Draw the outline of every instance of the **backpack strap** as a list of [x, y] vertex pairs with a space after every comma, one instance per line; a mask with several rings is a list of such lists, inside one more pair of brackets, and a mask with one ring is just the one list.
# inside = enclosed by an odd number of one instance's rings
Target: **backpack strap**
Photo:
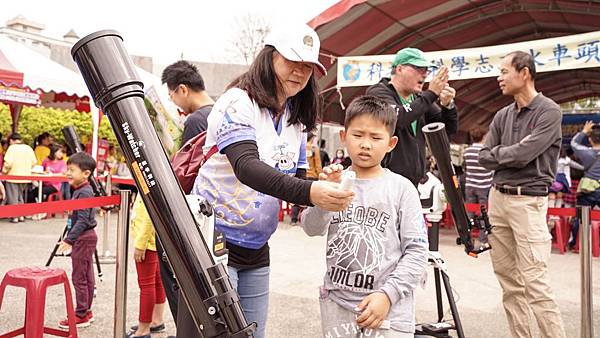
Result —
[[211, 157], [218, 151], [218, 149], [216, 145], [212, 145], [214, 146], [210, 148], [205, 157], [204, 162], [205, 162]]

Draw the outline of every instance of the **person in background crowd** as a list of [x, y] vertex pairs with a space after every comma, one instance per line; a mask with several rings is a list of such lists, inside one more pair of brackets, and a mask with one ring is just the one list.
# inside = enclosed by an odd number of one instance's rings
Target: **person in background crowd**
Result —
[[[1, 141], [0, 148], [0, 173], [2, 172], [4, 153], [4, 142], [6, 142], [3, 138], [3, 136], [1, 132], [0, 134], [0, 143]], [[5, 192], [4, 186], [1, 180], [0, 182], [0, 205], [3, 205], [6, 197]]]
[[183, 145], [192, 138], [207, 129], [207, 118], [214, 104], [213, 100], [206, 92], [204, 81], [202, 77], [195, 66], [187, 61], [181, 60], [165, 68], [162, 74], [162, 83], [167, 84], [170, 99], [180, 108], [181, 108], [187, 117], [184, 123], [184, 128], [181, 145]]
[[432, 67], [432, 63], [425, 58], [421, 50], [413, 48], [405, 48], [398, 51], [392, 63], [391, 78], [382, 78], [380, 82], [367, 88], [366, 94], [382, 98], [396, 109], [398, 116], [395, 134], [399, 139], [398, 144], [392, 152], [384, 157], [383, 166], [409, 179], [417, 187], [419, 180], [426, 174], [425, 163], [426, 158], [425, 139], [421, 127], [433, 122], [443, 122], [448, 135], [454, 134], [458, 129], [458, 113], [453, 100], [456, 92], [448, 83], [449, 74], [446, 66], [442, 66], [431, 79], [427, 90], [423, 90], [423, 85]]
[[165, 291], [162, 284], [159, 263], [159, 258], [157, 254], [155, 232], [152, 222], [141, 198], [139, 196], [135, 200], [131, 225], [131, 237], [134, 241], [134, 258], [136, 266], [137, 278], [140, 291], [138, 325], [131, 327], [132, 332], [125, 337], [130, 338], [151, 338], [151, 334], [165, 331], [165, 326], [163, 319], [166, 300]]
[[[64, 154], [63, 150], [61, 146], [53, 143], [50, 147], [50, 152], [47, 158], [42, 162], [42, 166], [45, 172], [52, 174], [58, 175], [62, 175], [66, 174], [67, 168], [66, 162], [63, 160]], [[61, 192], [62, 182], [43, 182], [42, 189], [42, 199], [43, 201], [47, 200], [48, 196], [53, 193], [57, 192]], [[33, 202], [31, 197], [35, 197], [38, 193], [37, 190], [39, 187], [35, 189], [28, 200], [29, 203]]]
[[475, 127], [469, 132], [473, 142], [464, 152], [464, 157], [466, 172], [465, 197], [467, 203], [483, 204], [487, 205], [489, 191], [492, 185], [493, 171], [487, 169], [481, 166], [478, 159], [479, 155], [479, 151], [483, 148], [483, 143], [485, 137], [486, 129], [479, 127]]
[[8, 147], [8, 141], [4, 139], [2, 139], [2, 135], [0, 132], [0, 172], [2, 168], [4, 161], [4, 156]]
[[[306, 147], [306, 153], [308, 165], [308, 169], [305, 177], [309, 180], [319, 180], [319, 174], [323, 172], [323, 168], [321, 165], [320, 150], [313, 142], [315, 138], [315, 134], [310, 134], [308, 137]], [[298, 217], [300, 210], [300, 206], [294, 204], [292, 208], [291, 219], [291, 223], [294, 224], [298, 222]]]
[[[16, 133], [12, 133], [9, 137], [9, 146], [4, 157], [4, 162], [2, 172], [8, 175], [25, 176], [31, 175], [31, 169], [36, 165], [37, 161], [33, 149], [28, 145], [23, 143], [20, 134]], [[7, 199], [6, 204], [10, 205], [25, 204], [25, 195], [29, 183], [31, 183], [31, 180], [13, 180], [6, 180], [6, 191]], [[24, 217], [10, 219], [12, 223], [16, 223], [20, 221], [24, 221]]]
[[326, 141], [323, 139], [322, 138], [319, 142], [319, 147], [321, 162], [321, 167], [323, 168], [327, 166], [331, 163], [331, 160], [329, 155], [326, 150]]
[[335, 156], [331, 162], [331, 164], [341, 164], [344, 168], [344, 169], [348, 168], [351, 164], [351, 159], [345, 155], [345, 150], [342, 148], [337, 148]]
[[118, 162], [116, 148], [114, 144], [109, 144], [108, 156], [107, 157], [105, 161], [106, 169], [106, 171], [113, 175], [117, 174]]
[[513, 96], [514, 102], [498, 111], [492, 122], [483, 147], [479, 154], [479, 164], [490, 170], [494, 170], [493, 185], [489, 197], [489, 220], [494, 228], [488, 238], [492, 248], [490, 252], [494, 271], [503, 291], [503, 304], [512, 337], [533, 337], [530, 326], [530, 313], [533, 312], [540, 330], [540, 337], [566, 338], [562, 317], [551, 288], [548, 267], [551, 249], [551, 236], [547, 225], [548, 189], [554, 180], [561, 141], [561, 127], [562, 113], [559, 105], [535, 89], [536, 68], [534, 58], [527, 52], [518, 51], [506, 54], [501, 64], [498, 82], [503, 95]]
[[[577, 191], [577, 205], [582, 206], [589, 206], [593, 208], [600, 205], [600, 177], [600, 163], [599, 159], [600, 153], [600, 125], [596, 125], [591, 121], [587, 121], [584, 126], [582, 131], [578, 132], [571, 140], [571, 146], [575, 155], [580, 161], [584, 168], [584, 174], [582, 178], [579, 182], [580, 187]], [[576, 218], [571, 229], [571, 238], [568, 244], [569, 248], [574, 248], [578, 236], [579, 224], [579, 220]], [[595, 189], [584, 189], [586, 180], [589, 182], [595, 182]], [[583, 145], [584, 139], [587, 137], [591, 146], [590, 147]]]
[[[180, 108], [187, 117], [184, 123], [184, 129], [181, 142], [181, 147], [191, 139], [207, 129], [207, 118], [212, 109], [214, 102], [207, 93], [204, 81], [196, 66], [189, 62], [182, 60], [167, 66], [162, 73], [162, 82], [167, 84], [171, 101]], [[188, 322], [190, 314], [184, 301], [178, 302], [182, 296], [175, 278], [160, 242], [156, 241], [157, 253], [159, 257], [160, 272], [170, 310], [178, 328], [178, 336], [183, 335], [179, 332], [188, 332], [191, 328]], [[179, 317], [180, 312], [184, 314]]]
[[[558, 162], [556, 178], [550, 188], [549, 199], [549, 207], [555, 208], [559, 208], [563, 207], [563, 195], [569, 193], [572, 182], [571, 181], [571, 168], [574, 168], [578, 170], [584, 170], [584, 167], [579, 163], [571, 159], [568, 155], [564, 145], [561, 148]], [[568, 208], [572, 206], [564, 206]], [[557, 218], [559, 216], [551, 216]]]
[[52, 143], [52, 137], [48, 132], [44, 132], [37, 137], [34, 143], [34, 147], [35, 155], [37, 159], [37, 165], [41, 165], [44, 159], [46, 159], [50, 153], [50, 146]]

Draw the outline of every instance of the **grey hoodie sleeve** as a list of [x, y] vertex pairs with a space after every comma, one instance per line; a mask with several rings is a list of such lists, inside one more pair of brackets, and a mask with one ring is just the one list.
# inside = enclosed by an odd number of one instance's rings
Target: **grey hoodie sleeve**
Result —
[[427, 265], [428, 251], [428, 246], [427, 231], [423, 216], [419, 197], [416, 188], [411, 185], [403, 193], [400, 205], [399, 216], [399, 223], [398, 227], [401, 244], [402, 255], [396, 267], [382, 287], [380, 291], [385, 293], [393, 304], [411, 294], [414, 289], [418, 286], [423, 277]]
[[328, 229], [331, 218], [334, 213], [322, 209], [318, 207], [307, 207], [303, 212], [301, 218], [301, 225], [305, 233], [310, 236], [322, 236], [326, 234]]

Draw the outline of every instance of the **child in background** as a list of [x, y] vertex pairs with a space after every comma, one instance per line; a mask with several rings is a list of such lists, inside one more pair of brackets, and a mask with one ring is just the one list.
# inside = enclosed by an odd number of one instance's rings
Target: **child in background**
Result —
[[[548, 198], [548, 206], [551, 208], [559, 208], [563, 207], [563, 195], [569, 193], [572, 182], [571, 183], [570, 167], [574, 168], [578, 170], [584, 170], [583, 165], [571, 159], [568, 155], [564, 145], [563, 145], [560, 150], [555, 180], [551, 186]], [[565, 207], [571, 207], [571, 205], [565, 205]]]
[[[50, 153], [47, 158], [43, 160], [42, 165], [44, 171], [51, 174], [59, 175], [63, 175], [67, 172], [67, 167], [66, 163], [63, 158], [64, 154], [62, 146], [53, 143], [50, 147]], [[43, 191], [44, 201], [48, 195], [54, 192], [61, 192], [61, 182], [44, 182]]]
[[[75, 289], [76, 303], [75, 317], [77, 328], [88, 327], [93, 320], [93, 315], [91, 309], [94, 293], [95, 281], [93, 267], [93, 255], [96, 249], [97, 237], [95, 230], [96, 224], [96, 213], [94, 208], [73, 210], [67, 221], [68, 233], [66, 237], [60, 244], [57, 253], [71, 252], [72, 266], [72, 283]], [[67, 176], [73, 189], [72, 200], [95, 197], [93, 191], [88, 181], [96, 166], [95, 160], [84, 151], [71, 155], [67, 163]], [[59, 322], [59, 328], [69, 329], [68, 318]]]
[[[321, 319], [324, 337], [377, 337], [396, 338], [413, 337], [415, 328], [415, 308], [414, 291], [423, 278], [427, 264], [428, 244], [427, 234], [417, 190], [409, 180], [384, 168], [380, 164], [385, 155], [394, 148], [398, 140], [393, 134], [396, 123], [396, 112], [389, 104], [373, 96], [363, 96], [354, 100], [346, 110], [345, 129], [339, 134], [348, 151], [353, 165], [348, 169], [355, 172], [356, 180], [352, 189], [356, 196], [348, 209], [340, 212], [329, 212], [317, 207], [307, 208], [300, 221], [306, 233], [310, 236], [327, 234], [326, 273], [320, 295]], [[338, 163], [325, 168], [320, 178], [340, 182], [342, 171]]]
[[165, 330], [165, 326], [163, 320], [163, 316], [166, 303], [166, 298], [160, 274], [159, 263], [156, 249], [155, 232], [152, 222], [141, 198], [138, 196], [135, 201], [134, 206], [134, 213], [131, 224], [131, 236], [134, 240], [134, 257], [136, 268], [138, 283], [140, 289], [139, 312], [139, 325], [130, 327], [133, 331], [125, 337], [127, 338], [151, 338], [151, 333], [161, 332]]

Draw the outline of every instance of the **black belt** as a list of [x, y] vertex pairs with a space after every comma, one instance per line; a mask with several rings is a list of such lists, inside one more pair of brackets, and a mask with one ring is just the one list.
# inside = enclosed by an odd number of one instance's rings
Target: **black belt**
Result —
[[513, 195], [536, 196], [548, 196], [548, 189], [546, 188], [543, 190], [526, 187], [518, 186], [511, 186], [494, 184], [494, 188], [501, 193], [506, 194]]

